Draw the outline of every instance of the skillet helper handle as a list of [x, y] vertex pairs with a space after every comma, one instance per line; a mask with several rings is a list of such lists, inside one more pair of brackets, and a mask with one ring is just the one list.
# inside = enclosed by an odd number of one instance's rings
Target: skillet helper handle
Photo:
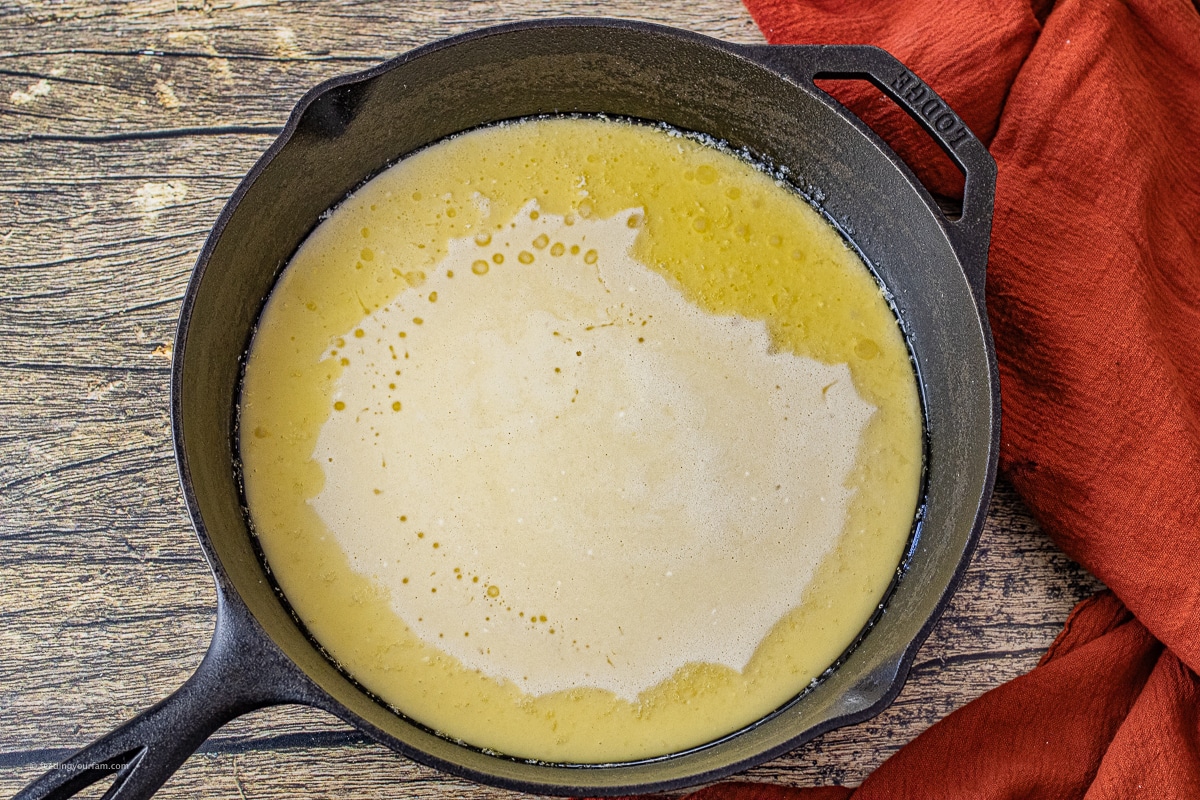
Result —
[[46, 772], [16, 795], [14, 800], [60, 800], [76, 795], [98, 781], [116, 775], [103, 800], [144, 800], [151, 797], [200, 745], [227, 721], [258, 708], [286, 702], [307, 702], [303, 686], [295, 680], [296, 670], [262, 633], [228, 618], [249, 616], [247, 610], [231, 611], [221, 602], [213, 642], [196, 672], [172, 695], [115, 730], [97, 740]]
[[[863, 79], [870, 82], [898, 105], [926, 131], [964, 174], [965, 180], [962, 214], [958, 220], [950, 220], [938, 209], [939, 219], [962, 265], [976, 298], [982, 308], [997, 170], [995, 162], [985, 147], [939, 95], [887, 51], [868, 45], [764, 45], [744, 48], [752, 59], [792, 80], [814, 88], [816, 79]], [[858, 118], [822, 91], [821, 96], [859, 128], [869, 130]]]

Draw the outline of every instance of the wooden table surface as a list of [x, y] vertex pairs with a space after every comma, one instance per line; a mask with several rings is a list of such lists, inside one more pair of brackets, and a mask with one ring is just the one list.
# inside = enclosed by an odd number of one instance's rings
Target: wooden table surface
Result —
[[[0, 7], [0, 791], [10, 794], [59, 759], [163, 697], [180, 685], [201, 660], [214, 624], [214, 593], [178, 489], [168, 419], [169, 370], [176, 315], [191, 267], [210, 226], [239, 180], [270, 142], [303, 92], [324, 78], [356, 70], [420, 44], [476, 27], [531, 17], [604, 14], [656, 20], [740, 43], [763, 39], [736, 0], [673, 0], [664, 3], [508, 0], [395, 2], [254, 0], [174, 0], [7, 2]], [[932, 723], [979, 694], [1032, 668], [1076, 602], [1096, 589], [1097, 582], [1055, 549], [1008, 487], [1000, 484], [973, 562], [960, 591], [922, 649], [898, 702], [873, 720], [836, 731], [745, 775], [746, 779], [798, 785], [853, 784]], [[161, 798], [335, 796], [500, 797], [511, 793], [466, 783], [409, 762], [323, 713], [296, 706], [251, 713], [220, 730], [160, 791]]]

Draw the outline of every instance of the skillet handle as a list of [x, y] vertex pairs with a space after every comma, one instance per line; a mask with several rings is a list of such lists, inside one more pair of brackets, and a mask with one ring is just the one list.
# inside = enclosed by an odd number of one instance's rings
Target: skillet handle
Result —
[[[937, 143], [964, 174], [965, 180], [962, 215], [958, 220], [949, 220], [929, 199], [962, 265], [977, 301], [982, 309], [997, 171], [996, 165], [986, 148], [941, 97], [886, 50], [866, 45], [757, 45], [741, 48], [746, 56], [796, 82], [816, 90], [820, 98], [873, 138], [878, 138], [858, 118], [813, 83], [818, 78], [866, 79], [907, 112]], [[887, 154], [897, 163], [903, 163], [888, 150]]]
[[59, 800], [76, 795], [94, 783], [115, 774], [115, 780], [104, 795], [104, 800], [144, 800], [152, 795], [212, 733], [229, 720], [255, 709], [287, 702], [313, 702], [313, 687], [270, 641], [240, 604], [235, 606], [219, 598], [216, 630], [212, 643], [197, 671], [173, 695], [63, 761], [19, 792], [13, 800]]

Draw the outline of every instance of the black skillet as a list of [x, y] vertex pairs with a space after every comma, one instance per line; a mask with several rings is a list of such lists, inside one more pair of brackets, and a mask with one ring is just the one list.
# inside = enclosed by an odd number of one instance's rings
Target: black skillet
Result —
[[[17, 798], [68, 797], [123, 765], [106, 797], [147, 798], [223, 723], [253, 709], [280, 703], [303, 703], [327, 710], [380, 742], [420, 762], [472, 780], [535, 793], [606, 795], [669, 789], [717, 779], [788, 751], [826, 731], [874, 716], [898, 694], [915, 653], [957, 584], [983, 523], [994, 478], [999, 432], [998, 378], [982, 299], [996, 167], [981, 143], [924, 83], [882, 50], [861, 46], [736, 46], [675, 29], [635, 22], [571, 19], [502, 25], [430, 44], [364, 72], [327, 81], [302, 98], [282, 134], [246, 177], [222, 212], [198, 259], [181, 311], [172, 376], [172, 422], [183, 491], [217, 587], [218, 614], [213, 643], [196, 673], [173, 695], [40, 777]], [[853, 242], [889, 294], [906, 334], [920, 380], [926, 422], [926, 493], [911, 545], [884, 612], [836, 670], [801, 697], [738, 733], [688, 752], [639, 762], [596, 766], [553, 765], [506, 758], [440, 737], [376, 701], [333, 665], [303, 631], [275, 590], [252, 541], [235, 472], [235, 420], [241, 364], [258, 315], [283, 265], [325, 212], [359, 184], [405, 154], [452, 134], [500, 120], [555, 113], [602, 113], [657, 121], [710, 135], [787, 169], [793, 183]], [[962, 219], [949, 221], [903, 163], [865, 125], [813, 85], [816, 77], [868, 79], [914, 117], [966, 174]]]

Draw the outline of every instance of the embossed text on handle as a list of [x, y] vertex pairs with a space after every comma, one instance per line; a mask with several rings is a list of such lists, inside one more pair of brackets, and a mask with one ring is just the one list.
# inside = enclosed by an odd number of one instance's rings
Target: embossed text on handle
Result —
[[971, 136], [970, 132], [958, 117], [918, 78], [910, 72], [904, 70], [891, 82], [891, 87], [940, 134], [947, 145], [953, 149]]

